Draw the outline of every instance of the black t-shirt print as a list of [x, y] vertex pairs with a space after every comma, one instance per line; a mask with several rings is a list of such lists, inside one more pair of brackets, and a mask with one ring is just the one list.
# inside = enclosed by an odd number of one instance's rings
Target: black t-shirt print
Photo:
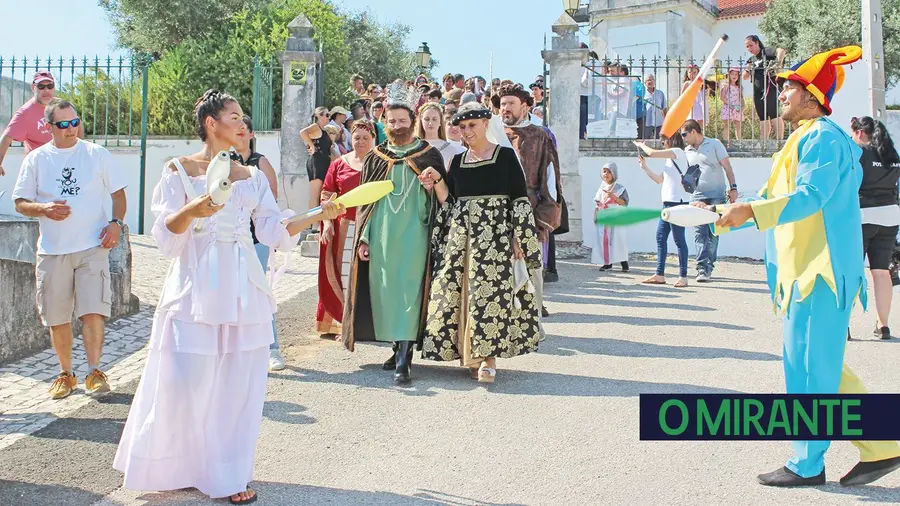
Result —
[[752, 81], [754, 89], [762, 91], [767, 80], [770, 86], [775, 86], [775, 71], [766, 71], [767, 66], [777, 61], [775, 49], [770, 48], [766, 48], [757, 55], [753, 55], [748, 59], [748, 63], [752, 64], [753, 68]]

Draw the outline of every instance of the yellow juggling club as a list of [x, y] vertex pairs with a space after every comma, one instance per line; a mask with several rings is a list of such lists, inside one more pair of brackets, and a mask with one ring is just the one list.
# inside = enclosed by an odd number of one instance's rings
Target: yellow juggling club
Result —
[[[350, 191], [334, 199], [334, 203], [342, 205], [346, 208], [351, 208], [369, 204], [376, 202], [391, 192], [394, 188], [393, 182], [389, 180], [385, 181], [378, 181], [362, 184]], [[285, 224], [300, 220], [314, 217], [322, 213], [321, 205], [308, 211], [285, 220]]]

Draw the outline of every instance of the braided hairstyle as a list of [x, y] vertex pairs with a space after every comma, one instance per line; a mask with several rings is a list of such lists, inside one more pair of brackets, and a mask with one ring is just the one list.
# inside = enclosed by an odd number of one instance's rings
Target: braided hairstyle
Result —
[[227, 104], [232, 103], [237, 103], [236, 99], [230, 95], [214, 89], [209, 89], [196, 101], [194, 109], [195, 127], [195, 131], [201, 141], [207, 141], [207, 134], [205, 122], [208, 117], [218, 120], [221, 112], [225, 109]]
[[867, 116], [859, 118], [853, 118], [851, 121], [851, 127], [853, 131], [861, 131], [868, 137], [871, 145], [876, 151], [883, 165], [887, 167], [900, 162], [900, 155], [898, 155], [891, 137], [885, 125], [880, 121]]

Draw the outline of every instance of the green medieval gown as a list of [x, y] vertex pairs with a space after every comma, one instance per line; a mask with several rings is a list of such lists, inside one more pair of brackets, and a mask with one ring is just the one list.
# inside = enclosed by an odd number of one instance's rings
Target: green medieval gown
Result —
[[528, 198], [524, 173], [513, 148], [497, 146], [491, 159], [480, 162], [465, 163], [466, 152], [454, 157], [446, 177], [450, 195], [440, 210], [432, 235], [433, 281], [428, 295], [427, 320], [422, 348], [424, 358], [440, 361], [460, 360], [463, 366], [474, 366], [489, 357], [509, 358], [536, 351], [540, 335], [539, 319], [540, 311], [534, 293], [526, 285], [516, 289], [515, 283], [512, 239], [518, 242], [529, 272], [540, 267], [542, 260], [532, 207]]
[[[358, 208], [356, 235], [354, 241], [343, 321], [342, 336], [345, 347], [352, 352], [357, 341], [393, 342], [398, 341], [421, 341], [425, 312], [425, 294], [429, 292], [431, 275], [430, 238], [439, 204], [431, 192], [426, 192], [416, 176], [430, 166], [445, 174], [442, 155], [426, 142], [417, 139], [407, 146], [390, 146], [387, 142], [379, 146], [365, 157], [361, 183], [390, 180], [394, 183], [394, 191], [374, 204]], [[369, 245], [369, 262], [359, 261], [358, 248], [361, 242]]]

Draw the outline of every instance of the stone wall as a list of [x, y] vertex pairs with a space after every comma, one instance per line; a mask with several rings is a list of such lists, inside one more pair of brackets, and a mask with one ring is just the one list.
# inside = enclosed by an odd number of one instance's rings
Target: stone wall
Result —
[[[0, 299], [0, 363], [13, 361], [50, 346], [49, 331], [41, 323], [36, 304], [35, 268], [36, 256], [34, 252], [38, 233], [38, 222], [32, 219], [0, 215], [0, 289], [3, 295]], [[110, 252], [110, 273], [113, 298], [111, 319], [136, 313], [139, 308], [138, 298], [131, 293], [131, 249], [126, 226], [121, 242]], [[73, 330], [76, 336], [81, 332], [80, 322], [73, 318]]]

